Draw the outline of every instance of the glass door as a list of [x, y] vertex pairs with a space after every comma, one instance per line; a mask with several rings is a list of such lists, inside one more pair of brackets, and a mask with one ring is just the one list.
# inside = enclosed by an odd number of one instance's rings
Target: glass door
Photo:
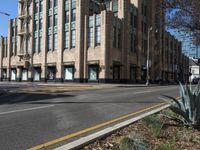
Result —
[[28, 79], [28, 70], [26, 69], [22, 69], [22, 81], [27, 81]]
[[11, 69], [11, 80], [14, 81], [16, 80], [16, 69]]
[[72, 66], [68, 66], [64, 68], [64, 77], [65, 75], [64, 79], [67, 80], [73, 80], [74, 76], [74, 67]]

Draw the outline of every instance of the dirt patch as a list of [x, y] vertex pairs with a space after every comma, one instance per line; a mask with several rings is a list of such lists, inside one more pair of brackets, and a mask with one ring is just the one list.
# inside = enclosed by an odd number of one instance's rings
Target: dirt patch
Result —
[[[95, 141], [95, 142], [88, 145], [81, 149], [88, 150], [125, 150], [121, 148], [120, 149], [121, 140], [130, 135], [130, 133], [134, 133], [132, 132], [139, 133], [145, 140], [145, 142], [149, 145], [148, 149], [153, 150], [199, 150], [200, 148], [200, 131], [197, 130], [192, 128], [188, 128], [181, 126], [177, 126], [177, 123], [163, 116], [163, 112], [160, 113], [155, 115], [151, 115], [150, 117], [146, 118], [128, 126], [122, 129], [103, 139]], [[168, 111], [170, 110], [166, 110], [164, 111]]]

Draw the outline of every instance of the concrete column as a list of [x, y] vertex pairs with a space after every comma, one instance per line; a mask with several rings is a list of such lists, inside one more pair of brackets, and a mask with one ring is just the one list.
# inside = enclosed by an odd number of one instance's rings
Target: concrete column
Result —
[[113, 32], [110, 31], [113, 31], [113, 14], [110, 12], [108, 12], [104, 11], [101, 16], [102, 17], [101, 22], [101, 42], [102, 48], [105, 52], [103, 53], [105, 53], [104, 57], [105, 61], [105, 80], [109, 80], [105, 82], [109, 82], [110, 79], [111, 81], [113, 77], [112, 75], [112, 71], [110, 67], [112, 67], [113, 63], [113, 57], [112, 59], [113, 53], [112, 55], [113, 51], [110, 49], [112, 49], [113, 41], [111, 40], [113, 37]]
[[[29, 29], [30, 33], [29, 38], [29, 43], [27, 40], [27, 44], [30, 44], [27, 46], [27, 48], [28, 46], [27, 51], [28, 52], [30, 56], [30, 60], [29, 63], [30, 61], [30, 66], [28, 70], [28, 81], [33, 81], [33, 56], [34, 40], [34, 23], [33, 16], [30, 20], [30, 25]], [[34, 10], [33, 7], [33, 3], [31, 3], [30, 8], [30, 15], [33, 15]], [[28, 49], [28, 48], [32, 48], [30, 49], [32, 50]], [[43, 36], [42, 38], [44, 38]], [[41, 50], [43, 50], [42, 48]], [[43, 3], [44, 5], [44, 2]], [[44, 12], [43, 13], [44, 15]]]
[[87, 58], [88, 54], [88, 17], [86, 14], [85, 19], [85, 26], [84, 30], [85, 28], [84, 35], [84, 82], [86, 82], [88, 78], [88, 70], [87, 72], [88, 68], [87, 64], [88, 60], [88, 56]]
[[74, 53], [76, 57], [75, 64], [75, 71], [74, 78], [75, 76], [75, 81], [81, 82], [83, 81], [84, 73], [84, 62], [83, 64], [84, 58], [84, 44], [83, 40], [84, 36], [85, 14], [84, 8], [85, 10], [85, 0], [78, 0], [80, 1], [76, 1], [76, 44], [75, 53]]
[[58, 54], [56, 65], [57, 68], [56, 79], [58, 82], [62, 82], [63, 80], [63, 43], [64, 39], [63, 41], [64, 37], [64, 16], [66, 15], [62, 15], [60, 14], [64, 14], [64, 1], [60, 1], [62, 2], [58, 3], [58, 34], [57, 32], [58, 36], [58, 43], [57, 56]]
[[8, 48], [7, 46], [7, 52], [8, 56], [6, 57], [8, 57], [8, 61], [7, 72], [8, 79], [10, 82], [10, 78], [11, 66], [11, 47], [12, 43], [11, 45], [12, 38], [11, 35], [12, 23], [13, 22], [9, 21], [8, 30], [8, 35], [7, 44]]
[[47, 1], [43, 1], [43, 23], [42, 32], [43, 30], [42, 35], [42, 43], [45, 43], [42, 46], [42, 50], [41, 52], [42, 56], [43, 60], [42, 58], [41, 71], [42, 69], [41, 76], [41, 80], [45, 82], [46, 82], [47, 78], [47, 38], [48, 34], [47, 36], [48, 30], [48, 7], [47, 3], [48, 3]]
[[103, 56], [101, 60], [100, 61], [100, 72], [99, 76], [100, 82], [106, 82], [106, 79], [110, 78], [109, 77], [109, 63], [110, 65], [108, 55], [109, 51], [108, 46], [109, 44], [108, 39], [109, 37], [109, 41], [110, 40], [109, 36], [107, 32], [108, 30], [108, 26], [109, 22], [107, 22], [107, 20], [109, 16], [107, 16], [107, 12], [106, 11], [102, 11], [101, 14], [101, 24], [100, 28], [102, 29], [100, 29], [101, 35], [101, 51], [102, 55], [100, 56]]

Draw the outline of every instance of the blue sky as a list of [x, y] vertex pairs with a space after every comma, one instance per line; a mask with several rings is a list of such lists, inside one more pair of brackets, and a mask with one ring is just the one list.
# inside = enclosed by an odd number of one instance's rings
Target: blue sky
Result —
[[0, 0], [1, 1], [0, 4], [0, 12], [5, 12], [11, 14], [11, 16], [6, 16], [2, 14], [0, 14], [0, 36], [7, 36], [8, 30], [8, 22], [9, 20], [14, 18], [17, 17], [18, 11], [18, 0]]

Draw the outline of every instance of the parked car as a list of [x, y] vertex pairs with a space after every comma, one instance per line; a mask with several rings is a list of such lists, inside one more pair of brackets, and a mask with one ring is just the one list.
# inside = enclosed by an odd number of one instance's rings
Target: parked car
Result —
[[194, 84], [198, 84], [200, 80], [200, 77], [195, 78], [197, 77], [193, 78], [192, 83]]

